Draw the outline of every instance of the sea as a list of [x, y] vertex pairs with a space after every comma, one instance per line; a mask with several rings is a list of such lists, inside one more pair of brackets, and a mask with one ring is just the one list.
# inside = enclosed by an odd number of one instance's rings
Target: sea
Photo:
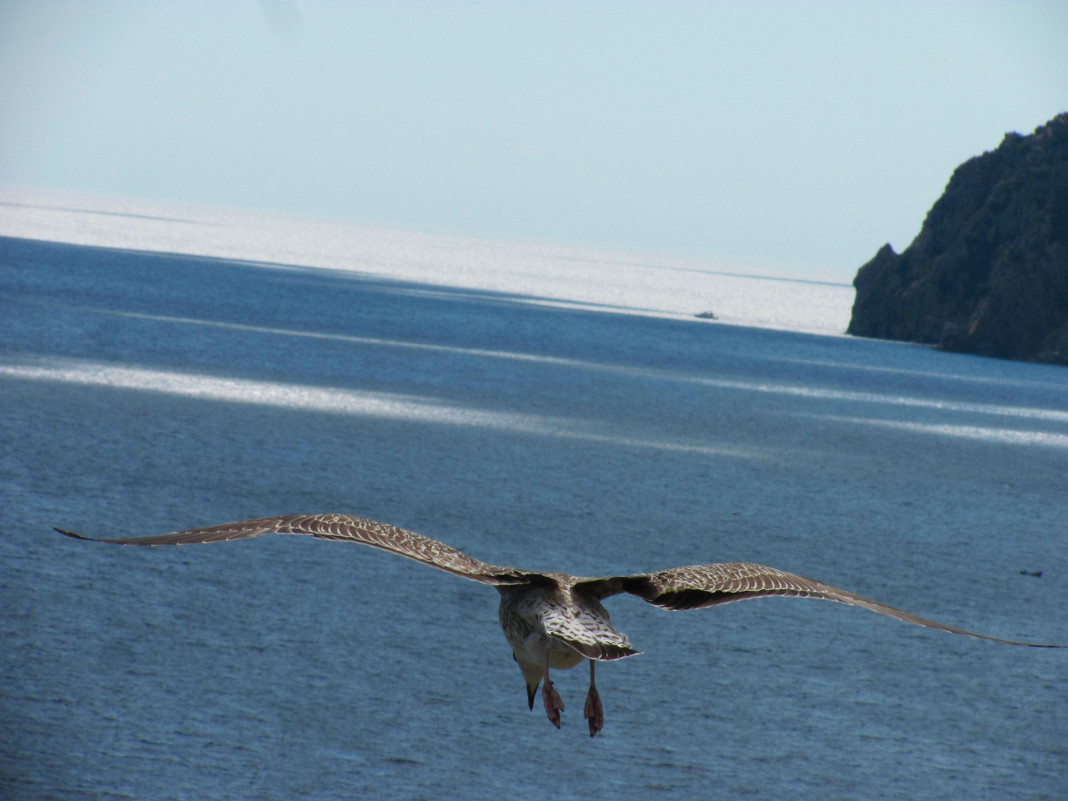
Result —
[[581, 714], [589, 677], [586, 667], [554, 674], [566, 706], [560, 731], [527, 702], [522, 676], [498, 627], [494, 590], [371, 548], [287, 536], [174, 548], [127, 548], [63, 538], [53, 526], [97, 537], [137, 536], [277, 514], [345, 511], [434, 536], [488, 563], [600, 576], [719, 561], [752, 561], [799, 573], [957, 627], [1004, 639], [1068, 644], [1068, 372], [1062, 367], [989, 359], [843, 335], [854, 293], [847, 283], [748, 274], [730, 265], [7, 188], [0, 195], [0, 798], [59, 799], [1063, 799], [1068, 797], [1068, 650], [1017, 647], [921, 628], [841, 604], [777, 598], [673, 614], [623, 594], [605, 601], [615, 624], [643, 654], [597, 666], [606, 727], [591, 740]]

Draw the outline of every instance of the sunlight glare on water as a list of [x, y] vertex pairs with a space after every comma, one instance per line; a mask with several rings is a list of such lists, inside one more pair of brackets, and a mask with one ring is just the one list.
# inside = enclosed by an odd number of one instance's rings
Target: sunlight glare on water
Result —
[[10, 205], [0, 208], [0, 234], [80, 244], [239, 259], [272, 264], [350, 270], [429, 285], [454, 289], [471, 288], [508, 294], [526, 303], [581, 308], [600, 308], [686, 318], [712, 310], [722, 323], [831, 334], [844, 333], [853, 300], [853, 288], [848, 284], [754, 276], [738, 266], [608, 253], [599, 251], [356, 226], [207, 209], [151, 205], [119, 199], [9, 188], [5, 194]]
[[[591, 740], [581, 717], [588, 670], [558, 671], [553, 677], [567, 704], [560, 732], [533, 706], [498, 627], [494, 590], [370, 548], [291, 537], [176, 548], [119, 548], [60, 537], [53, 526], [95, 536], [130, 537], [274, 514], [348, 512], [408, 527], [496, 564], [606, 576], [716, 561], [749, 560], [804, 574], [949, 624], [1005, 638], [1064, 644], [1068, 572], [1064, 522], [1068, 517], [1068, 383], [1064, 368], [982, 359], [842, 336], [841, 287], [726, 276], [639, 263], [616, 284], [607, 281], [620, 258], [580, 251], [222, 216], [195, 218], [130, 207], [72, 211], [0, 205], [0, 578], [0, 721], [17, 737], [0, 738], [0, 797], [11, 800], [46, 798], [544, 798], [1045, 799], [1068, 797], [1064, 765], [1066, 651], [1010, 647], [922, 629], [838, 604], [775, 598], [676, 615], [626, 595], [605, 599], [615, 624], [643, 654], [597, 667], [607, 726]], [[809, 292], [825, 296], [800, 313], [793, 301]], [[692, 319], [708, 307], [732, 324]]]

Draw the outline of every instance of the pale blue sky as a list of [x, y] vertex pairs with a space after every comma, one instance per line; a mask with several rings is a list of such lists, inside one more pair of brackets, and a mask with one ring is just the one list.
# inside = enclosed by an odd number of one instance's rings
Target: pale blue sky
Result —
[[1006, 131], [1029, 132], [1068, 106], [1068, 2], [629, 2], [194, 2], [76, 2], [0, 2], [0, 182], [255, 209], [408, 228], [703, 258], [756, 270], [845, 280], [885, 242], [905, 248], [957, 163], [997, 145]]

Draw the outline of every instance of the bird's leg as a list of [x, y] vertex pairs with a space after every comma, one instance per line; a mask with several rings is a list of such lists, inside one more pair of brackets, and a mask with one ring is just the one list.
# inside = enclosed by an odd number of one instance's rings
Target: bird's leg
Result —
[[584, 707], [584, 716], [588, 722], [591, 737], [595, 736], [603, 727], [604, 720], [602, 703], [595, 685], [594, 675], [596, 662], [590, 658], [590, 686]]
[[550, 679], [549, 668], [549, 644], [546, 640], [545, 653], [545, 670], [542, 685], [542, 696], [546, 713], [550, 722], [557, 728], [561, 728], [561, 719], [560, 712], [565, 708], [561, 697], [554, 687]]

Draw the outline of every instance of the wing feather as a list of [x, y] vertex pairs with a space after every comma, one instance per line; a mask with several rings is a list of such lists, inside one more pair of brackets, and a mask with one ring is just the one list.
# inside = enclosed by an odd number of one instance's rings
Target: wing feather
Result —
[[[761, 597], [796, 597], [826, 600], [859, 607], [902, 621], [929, 628], [1007, 644], [1034, 647], [1063, 648], [1068, 646], [1006, 640], [952, 627], [803, 576], [752, 563], [736, 562], [684, 566], [649, 574], [579, 579], [573, 585], [577, 594], [597, 601], [624, 591], [659, 607], [673, 611], [697, 609]], [[485, 563], [441, 542], [395, 526], [343, 513], [262, 518], [144, 537], [124, 538], [94, 538], [57, 528], [58, 532], [79, 539], [126, 545], [171, 545], [228, 541], [272, 533], [309, 535], [321, 539], [358, 543], [385, 550], [462, 577], [492, 585], [544, 584], [551, 575]], [[608, 649], [619, 655], [593, 655], [594, 642], [605, 643], [582, 625], [560, 620], [554, 634], [594, 658], [618, 658], [632, 652], [625, 637]]]
[[360, 517], [343, 514], [321, 514], [317, 515], [291, 515], [248, 520], [208, 527], [135, 538], [93, 538], [56, 528], [58, 532], [79, 539], [127, 545], [156, 546], [216, 542], [256, 537], [271, 533], [309, 535], [319, 539], [359, 543], [394, 553], [459, 576], [488, 584], [499, 585], [527, 583], [538, 575], [512, 568], [485, 563], [441, 542], [401, 528]]
[[626, 591], [652, 604], [668, 610], [684, 610], [704, 608], [743, 600], [766, 597], [795, 597], [821, 599], [859, 607], [902, 621], [929, 628], [1008, 644], [1035, 647], [1061, 648], [1067, 646], [1041, 644], [1001, 639], [942, 624], [809, 578], [753, 563], [735, 562], [680, 567], [649, 574], [594, 580], [604, 594]]

